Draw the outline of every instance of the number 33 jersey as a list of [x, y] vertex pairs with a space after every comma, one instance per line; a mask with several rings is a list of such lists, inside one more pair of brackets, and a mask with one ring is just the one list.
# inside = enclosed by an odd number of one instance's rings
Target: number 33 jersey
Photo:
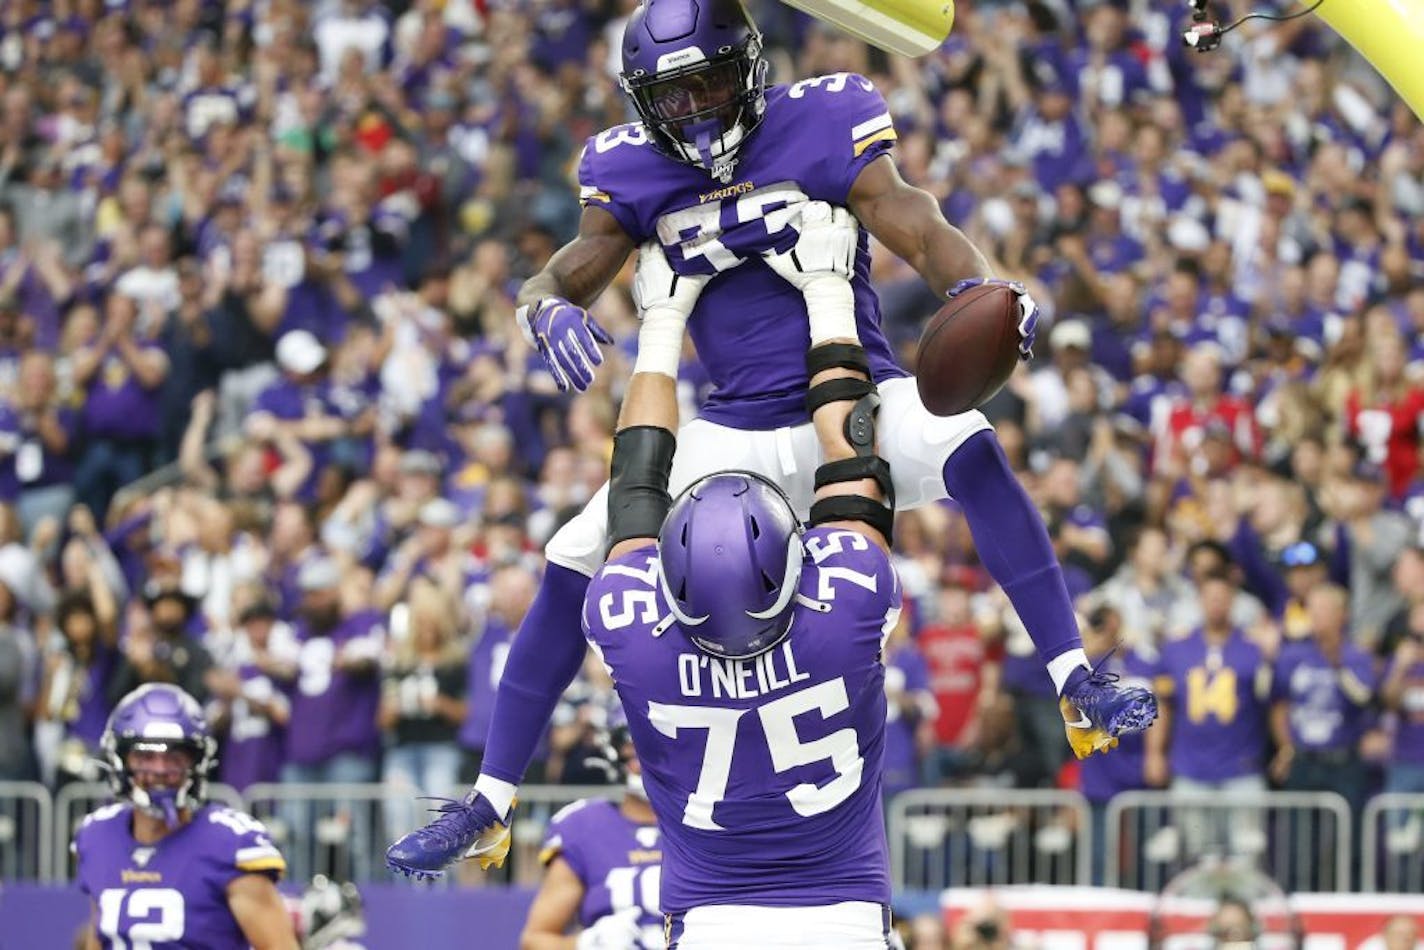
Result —
[[[615, 126], [587, 140], [579, 166], [582, 203], [608, 210], [637, 245], [657, 236], [678, 273], [722, 275], [707, 283], [688, 323], [699, 356], [716, 388], [701, 414], [712, 422], [742, 429], [770, 429], [806, 422], [804, 354], [810, 342], [803, 296], [766, 266], [759, 256], [768, 249], [788, 250], [796, 241], [797, 204], [815, 199], [846, 207], [851, 187], [864, 167], [889, 149], [896, 136], [887, 104], [863, 76], [840, 73], [769, 88], [764, 121], [739, 151], [732, 177], [723, 183], [704, 170], [670, 158], [653, 147], [640, 123]], [[876, 381], [903, 375], [880, 328], [879, 304], [870, 286], [867, 238], [862, 231], [853, 285], [859, 334]]]
[[882, 646], [901, 609], [899, 584], [887, 556], [857, 532], [813, 528], [804, 535], [806, 554], [795, 615], [788, 636], [774, 648], [750, 660], [715, 659], [696, 648], [675, 623], [667, 629], [652, 546], [607, 563], [590, 584], [584, 607], [584, 630], [614, 680], [642, 766], [646, 790], [663, 835], [662, 912], [677, 913], [708, 904], [812, 906], [849, 900], [889, 903], [888, 858], [881, 808], [881, 774], [886, 716]]
[[97, 907], [95, 920], [101, 944], [107, 950], [243, 950], [249, 946], [228, 906], [226, 889], [230, 882], [245, 873], [263, 873], [277, 880], [285, 869], [285, 860], [269, 839], [264, 825], [246, 814], [213, 804], [202, 805], [189, 822], [152, 845], [140, 845], [132, 836], [132, 805], [114, 804], [97, 810], [85, 818], [74, 838], [79, 885]]

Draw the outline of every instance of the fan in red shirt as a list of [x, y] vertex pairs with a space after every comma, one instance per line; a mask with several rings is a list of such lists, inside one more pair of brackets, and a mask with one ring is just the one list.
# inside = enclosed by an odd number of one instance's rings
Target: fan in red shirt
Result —
[[1346, 397], [1345, 412], [1349, 433], [1358, 443], [1369, 461], [1381, 466], [1387, 475], [1391, 497], [1397, 499], [1403, 496], [1420, 470], [1420, 428], [1424, 421], [1424, 389], [1408, 380], [1405, 375], [1407, 356], [1403, 340], [1395, 334], [1373, 336], [1369, 342], [1366, 368], [1358, 386]]
[[935, 742], [942, 749], [962, 748], [970, 739], [970, 727], [977, 711], [981, 692], [996, 682], [993, 668], [1000, 657], [986, 641], [971, 615], [970, 591], [973, 581], [952, 567], [946, 573], [945, 584], [938, 597], [935, 622], [919, 631], [916, 641], [929, 669], [931, 689], [938, 705], [938, 717], [934, 724]]
[[1223, 429], [1229, 433], [1232, 449], [1229, 465], [1234, 466], [1244, 459], [1259, 457], [1261, 438], [1251, 405], [1243, 399], [1223, 392], [1220, 350], [1215, 344], [1205, 343], [1191, 349], [1183, 361], [1181, 377], [1187, 389], [1186, 395], [1175, 397], [1156, 425], [1153, 465], [1158, 474], [1185, 476], [1193, 473], [1192, 466], [1204, 463], [1201, 447], [1209, 429]]

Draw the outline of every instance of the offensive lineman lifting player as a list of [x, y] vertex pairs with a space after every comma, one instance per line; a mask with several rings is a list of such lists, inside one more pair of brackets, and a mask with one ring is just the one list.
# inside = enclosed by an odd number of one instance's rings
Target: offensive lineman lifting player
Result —
[[[897, 366], [879, 325], [878, 303], [868, 280], [868, 241], [854, 220], [911, 264], [938, 293], [952, 295], [992, 279], [986, 259], [942, 215], [932, 196], [903, 182], [887, 152], [896, 137], [887, 105], [867, 79], [844, 73], [766, 88], [760, 35], [735, 0], [646, 0], [631, 16], [623, 40], [622, 83], [642, 121], [614, 127], [588, 140], [579, 166], [584, 211], [579, 234], [521, 289], [521, 323], [563, 388], [586, 389], [608, 338], [585, 311], [640, 243], [653, 242], [661, 254], [641, 254], [636, 293], [643, 318], [635, 373], [676, 377], [684, 320], [716, 388], [701, 417], [681, 429], [669, 484], [675, 493], [711, 472], [735, 466], [784, 488], [798, 516], [808, 513], [821, 451], [805, 405], [808, 322], [812, 339], [858, 339], [880, 398], [879, 443], [893, 473], [893, 501], [908, 508], [952, 495], [966, 514], [984, 565], [1009, 597], [1035, 644], [1061, 697], [1069, 743], [1079, 757], [1111, 748], [1119, 734], [1144, 728], [1156, 714], [1153, 696], [1094, 674], [1086, 662], [1067, 590], [1042, 521], [1009, 467], [990, 426], [977, 410], [944, 419], [925, 411], [912, 380]], [[394, 869], [435, 874], [470, 848], [470, 823], [505, 816], [553, 705], [579, 669], [586, 647], [575, 631], [585, 594], [610, 540], [606, 489], [548, 543], [546, 576], [507, 658], [475, 791], [429, 827], [398, 841], [387, 855]], [[1010, 285], [1020, 300], [1022, 353], [1029, 355], [1036, 323], [1035, 305], [1020, 285]]]

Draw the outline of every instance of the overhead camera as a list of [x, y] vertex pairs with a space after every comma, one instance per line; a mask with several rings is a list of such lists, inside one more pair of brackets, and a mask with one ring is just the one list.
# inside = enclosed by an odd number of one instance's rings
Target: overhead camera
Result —
[[1209, 0], [1186, 0], [1193, 22], [1182, 34], [1184, 44], [1198, 52], [1207, 52], [1219, 48], [1223, 31], [1220, 21], [1211, 17], [1209, 9]]

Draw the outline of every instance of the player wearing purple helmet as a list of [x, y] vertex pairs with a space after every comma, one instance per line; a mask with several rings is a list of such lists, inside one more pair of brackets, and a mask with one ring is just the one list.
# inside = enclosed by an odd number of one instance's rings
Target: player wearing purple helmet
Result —
[[[550, 822], [539, 857], [547, 870], [530, 909], [521, 940], [521, 950], [662, 950], [665, 944], [660, 906], [661, 836], [642, 781], [642, 771], [620, 706], [616, 707], [601, 734], [602, 756], [594, 760], [626, 789], [620, 803], [601, 798], [577, 800], [557, 813]], [[576, 921], [580, 929], [573, 936], [567, 933]]]
[[117, 801], [86, 816], [73, 839], [79, 885], [94, 904], [93, 922], [84, 942], [85, 948], [176, 950], [183, 948], [294, 950], [298, 947], [290, 917], [275, 885], [286, 867], [282, 856], [271, 842], [263, 825], [248, 815], [203, 801], [208, 777], [215, 764], [216, 745], [196, 700], [172, 684], [145, 684], [123, 698], [113, 710], [101, 740], [101, 749]]
[[[786, 489], [798, 516], [807, 516], [820, 449], [803, 402], [808, 322], [830, 336], [858, 338], [883, 402], [879, 424], [900, 507], [913, 507], [953, 495], [967, 516], [985, 566], [1014, 603], [1047, 672], [1024, 686], [1060, 698], [1070, 745], [1079, 757], [1110, 748], [1120, 733], [1141, 728], [1153, 717], [1149, 702], [1089, 670], [1063, 576], [1040, 515], [1015, 477], [986, 419], [978, 410], [944, 419], [928, 413], [881, 329], [878, 301], [869, 281], [869, 234], [913, 266], [939, 296], [992, 279], [987, 259], [942, 215], [935, 198], [903, 181], [888, 153], [897, 136], [888, 105], [865, 77], [843, 73], [768, 86], [760, 34], [736, 0], [646, 0], [631, 15], [622, 41], [622, 84], [640, 119], [590, 137], [578, 162], [583, 212], [578, 235], [520, 288], [519, 324], [562, 389], [587, 389], [608, 337], [586, 311], [636, 248], [651, 241], [669, 261], [670, 278], [698, 288], [686, 326], [715, 387], [700, 416], [682, 429], [670, 487], [677, 493], [703, 475], [730, 466], [750, 470]], [[487, 735], [482, 766], [488, 779], [515, 786], [524, 776], [533, 742], [583, 661], [584, 644], [575, 634], [577, 610], [608, 545], [607, 496], [602, 491], [546, 544], [547, 572], [507, 660]], [[684, 328], [670, 317], [641, 333], [635, 371], [676, 375]], [[851, 211], [865, 230], [824, 227], [806, 217], [827, 205]], [[1021, 303], [1021, 352], [1031, 351], [1038, 310], [1021, 286], [1013, 285]], [[801, 269], [800, 261], [835, 257], [841, 265], [834, 274]]]
[[[612, 677], [623, 706], [661, 836], [660, 895], [670, 948], [756, 947], [881, 948], [888, 946], [890, 884], [880, 792], [886, 716], [882, 647], [900, 612], [900, 586], [888, 556], [894, 489], [890, 469], [877, 453], [876, 422], [882, 398], [869, 376], [866, 351], [854, 337], [825, 337], [813, 326], [805, 363], [811, 387], [802, 396], [826, 461], [814, 471], [815, 499], [804, 525], [783, 490], [752, 471], [717, 472], [695, 480], [674, 501], [669, 494], [677, 420], [675, 379], [667, 374], [635, 372], [615, 436], [608, 506], [611, 551], [589, 586], [582, 613], [586, 638]], [[431, 825], [394, 844], [387, 854], [397, 868], [457, 858], [469, 847], [490, 848], [507, 832], [513, 790], [482, 780], [477, 790]], [[700, 289], [695, 282], [663, 279], [667, 264], [654, 246], [639, 259], [645, 322], [686, 310]]]

